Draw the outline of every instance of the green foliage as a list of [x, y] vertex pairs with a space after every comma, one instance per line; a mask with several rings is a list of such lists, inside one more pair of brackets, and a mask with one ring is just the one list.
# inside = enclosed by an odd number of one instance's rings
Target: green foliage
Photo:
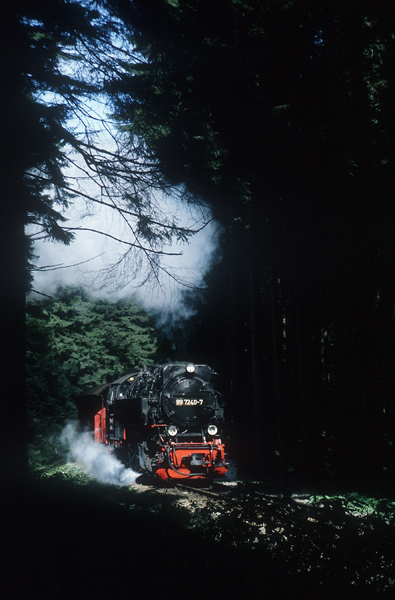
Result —
[[152, 364], [157, 347], [156, 335], [151, 320], [140, 307], [125, 301], [109, 302], [104, 300], [92, 301], [83, 293], [74, 289], [60, 290], [54, 298], [41, 301], [30, 300], [27, 305], [27, 384], [29, 419], [31, 432], [35, 434], [46, 434], [57, 429], [69, 418], [75, 417], [75, 397], [84, 389], [113, 380], [129, 370], [143, 364]]
[[29, 452], [29, 466], [31, 471], [35, 478], [40, 479], [47, 479], [63, 481], [67, 480], [73, 483], [73, 485], [87, 485], [91, 483], [92, 477], [88, 474], [83, 466], [64, 462], [64, 457], [60, 456], [48, 449], [48, 442], [40, 448], [36, 445], [30, 445]]
[[[84, 485], [86, 486], [92, 484], [92, 478], [86, 471], [83, 467], [76, 465], [66, 464], [58, 464], [44, 470], [40, 474], [40, 478], [56, 478], [62, 481], [72, 481], [74, 485]], [[36, 470], [36, 475], [38, 474]]]
[[356, 492], [352, 492], [344, 495], [315, 495], [310, 498], [310, 504], [328, 508], [332, 510], [341, 510], [346, 514], [350, 514], [356, 516], [363, 516], [370, 515], [378, 517], [390, 522], [395, 523], [395, 502], [391, 501], [386, 498], [375, 498], [362, 495]]

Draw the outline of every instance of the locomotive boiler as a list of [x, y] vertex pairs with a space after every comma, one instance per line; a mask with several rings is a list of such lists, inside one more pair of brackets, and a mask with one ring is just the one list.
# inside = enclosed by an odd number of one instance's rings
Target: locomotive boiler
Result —
[[221, 428], [224, 418], [224, 410], [221, 397], [213, 386], [214, 371], [208, 365], [183, 362], [174, 362], [152, 367], [147, 367], [124, 376], [114, 382], [95, 387], [84, 392], [77, 399], [78, 415], [80, 426], [87, 427], [93, 432], [95, 441], [109, 445], [125, 464], [142, 473], [153, 473], [162, 480], [183, 478], [206, 479], [223, 477], [227, 470], [224, 445], [221, 440]]

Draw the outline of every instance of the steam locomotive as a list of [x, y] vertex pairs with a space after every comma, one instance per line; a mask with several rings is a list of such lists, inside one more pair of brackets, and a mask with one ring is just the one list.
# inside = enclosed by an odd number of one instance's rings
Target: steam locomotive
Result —
[[108, 444], [124, 463], [137, 472], [154, 474], [162, 480], [186, 478], [202, 479], [219, 478], [225, 476], [227, 469], [220, 428], [224, 418], [224, 409], [221, 396], [214, 388], [212, 382], [214, 373], [210, 366], [183, 362], [173, 362], [143, 369], [124, 376], [114, 382], [95, 387], [84, 392], [77, 399], [79, 425], [93, 431], [95, 442]]

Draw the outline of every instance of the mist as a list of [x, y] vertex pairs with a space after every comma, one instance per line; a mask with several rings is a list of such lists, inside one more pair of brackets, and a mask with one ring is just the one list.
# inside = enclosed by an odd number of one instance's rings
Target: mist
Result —
[[124, 466], [110, 451], [109, 446], [95, 442], [90, 432], [79, 432], [78, 427], [76, 423], [68, 423], [61, 434], [59, 441], [62, 448], [67, 451], [67, 457], [69, 462], [74, 462], [81, 466], [83, 466], [92, 477], [99, 482], [104, 483], [121, 486], [125, 486], [132, 485], [136, 480], [139, 474]]

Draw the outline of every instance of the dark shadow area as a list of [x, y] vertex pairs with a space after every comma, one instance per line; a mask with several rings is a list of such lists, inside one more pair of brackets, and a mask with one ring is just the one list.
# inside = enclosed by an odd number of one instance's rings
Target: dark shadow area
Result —
[[[324, 586], [312, 563], [310, 573], [298, 574], [280, 552], [273, 552], [261, 545], [255, 549], [247, 544], [233, 545], [234, 540], [215, 541], [206, 531], [188, 528], [188, 514], [174, 508], [171, 495], [157, 493], [153, 488], [142, 495], [129, 489], [95, 484], [78, 487], [71, 482], [54, 479], [34, 482], [9, 492], [5, 500], [5, 512], [6, 534], [2, 536], [3, 575], [2, 588], [5, 597], [65, 599], [117, 597], [150, 598], [159, 595], [185, 597], [196, 600], [209, 595], [232, 598], [259, 594], [270, 600], [313, 598], [373, 599], [386, 596], [350, 586], [346, 578], [337, 580], [326, 577]], [[311, 521], [311, 530], [306, 532], [297, 554], [307, 549], [309, 534], [315, 542], [320, 533]], [[289, 508], [293, 525], [307, 527], [297, 506]], [[222, 517], [224, 526], [237, 522], [237, 508], [233, 513], [224, 510]], [[279, 508], [279, 503], [270, 505], [274, 518]], [[257, 508], [252, 505], [247, 510]]]

